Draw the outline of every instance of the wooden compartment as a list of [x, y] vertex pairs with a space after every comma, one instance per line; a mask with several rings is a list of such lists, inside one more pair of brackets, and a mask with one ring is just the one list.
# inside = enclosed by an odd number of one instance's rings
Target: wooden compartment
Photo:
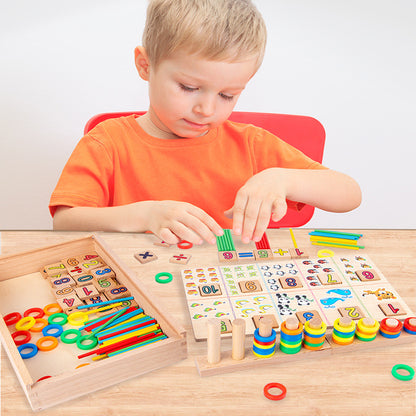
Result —
[[[58, 404], [174, 363], [186, 358], [187, 351], [185, 330], [171, 319], [153, 296], [140, 283], [131, 271], [124, 267], [102, 240], [97, 236], [92, 236], [17, 254], [0, 257], [0, 315], [17, 310], [23, 311], [32, 306], [45, 306], [46, 302], [54, 302], [54, 298], [48, 282], [44, 280], [39, 271], [45, 265], [60, 261], [66, 257], [96, 251], [109, 266], [115, 271], [118, 281], [129, 288], [133, 296], [145, 313], [155, 318], [168, 338], [104, 360], [92, 362], [88, 365], [78, 368], [74, 365], [80, 350], [73, 346], [73, 350], [68, 352], [67, 345], [60, 344], [53, 354], [34, 357], [28, 361], [22, 359], [14, 343], [9, 330], [4, 321], [0, 318], [0, 336], [2, 343], [33, 410], [38, 411]], [[37, 382], [40, 368], [53, 368], [56, 373], [49, 378]], [[30, 364], [30, 360], [38, 360], [35, 366]]]

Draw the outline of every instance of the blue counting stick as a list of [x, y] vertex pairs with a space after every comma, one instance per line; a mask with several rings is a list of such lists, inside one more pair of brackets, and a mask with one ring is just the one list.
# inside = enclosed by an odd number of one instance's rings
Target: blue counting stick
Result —
[[95, 307], [93, 308], [98, 308], [102, 306], [114, 303], [117, 303], [129, 300], [133, 300], [135, 298], [133, 297], [125, 297], [127, 298], [123, 298], [106, 301], [98, 303], [91, 304], [85, 305], [81, 305], [76, 308], [79, 309], [85, 309]]

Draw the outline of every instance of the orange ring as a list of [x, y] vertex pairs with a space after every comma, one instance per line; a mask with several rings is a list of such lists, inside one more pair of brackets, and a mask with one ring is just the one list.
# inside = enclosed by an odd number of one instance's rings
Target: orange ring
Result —
[[[29, 329], [31, 332], [41, 332], [43, 328], [47, 326], [48, 325], [48, 321], [46, 319], [42, 318], [38, 318], [35, 320], [35, 324]], [[40, 328], [38, 325], [38, 324], [43, 324]]]
[[[49, 351], [57, 347], [58, 343], [58, 339], [56, 337], [50, 336], [46, 336], [41, 338], [36, 342], [36, 346], [37, 346], [39, 350], [44, 351]], [[42, 345], [46, 342], [50, 342], [48, 341], [52, 341], [52, 344], [48, 346], [47, 346]]]
[[[46, 315], [50, 316], [51, 315], [55, 313], [59, 313], [63, 311], [62, 310], [61, 306], [57, 303], [53, 303], [46, 305], [43, 309]], [[52, 308], [52, 312], [51, 310]]]
[[285, 320], [281, 325], [281, 331], [286, 334], [289, 335], [297, 335], [303, 332], [303, 326], [301, 322], [299, 322], [298, 328], [295, 330], [290, 330], [286, 328], [286, 325]]

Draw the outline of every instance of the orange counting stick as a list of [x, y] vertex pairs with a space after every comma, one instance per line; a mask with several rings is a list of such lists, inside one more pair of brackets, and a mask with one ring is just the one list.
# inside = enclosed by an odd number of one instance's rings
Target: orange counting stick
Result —
[[101, 354], [109, 352], [128, 346], [144, 341], [153, 337], [157, 335], [159, 335], [155, 333], [150, 333], [152, 334], [148, 334], [141, 336], [134, 336], [130, 338], [124, 340], [110, 345], [105, 347], [98, 348], [87, 352], [78, 356], [79, 359], [83, 358], [90, 355], [97, 354]]

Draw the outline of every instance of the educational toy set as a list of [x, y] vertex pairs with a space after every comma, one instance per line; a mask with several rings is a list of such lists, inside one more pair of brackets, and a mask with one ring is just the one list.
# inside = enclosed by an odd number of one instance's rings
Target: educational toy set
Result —
[[0, 263], [0, 312], [5, 316], [0, 321], [0, 337], [33, 410], [39, 410], [173, 363], [186, 357], [186, 342], [185, 331], [174, 323], [152, 297], [117, 259], [96, 235], [45, 248], [10, 256], [2, 256]]

